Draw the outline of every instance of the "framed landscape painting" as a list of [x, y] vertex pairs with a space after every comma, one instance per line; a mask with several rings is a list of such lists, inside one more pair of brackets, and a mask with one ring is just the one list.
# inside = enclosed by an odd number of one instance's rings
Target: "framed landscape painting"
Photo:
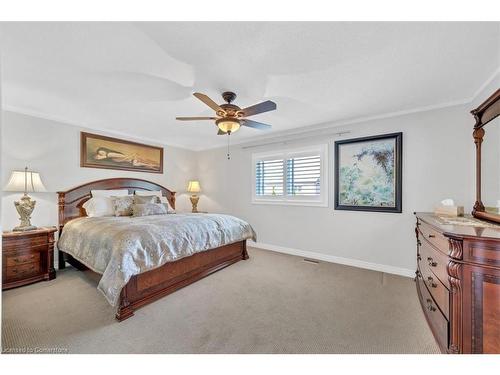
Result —
[[402, 213], [402, 132], [382, 135], [345, 140], [335, 141], [335, 210], [369, 211]]
[[125, 140], [98, 135], [89, 133], [81, 132], [81, 142], [80, 163], [81, 167], [99, 168], [123, 170], [154, 173], [163, 173], [163, 148], [159, 147], [142, 144]]

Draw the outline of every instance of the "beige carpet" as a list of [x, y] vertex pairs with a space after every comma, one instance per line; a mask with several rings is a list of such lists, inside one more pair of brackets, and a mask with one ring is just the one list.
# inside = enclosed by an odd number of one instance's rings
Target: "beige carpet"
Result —
[[121, 323], [114, 321], [114, 311], [96, 289], [96, 277], [87, 272], [80, 272], [71, 268], [58, 272], [57, 279], [3, 292], [2, 336], [3, 352], [11, 352], [29, 350], [52, 352], [65, 351], [72, 353], [439, 353], [419, 305], [414, 283], [411, 279], [329, 263], [310, 264], [297, 257], [254, 249], [249, 249], [251, 259], [233, 265], [137, 311], [134, 317]]

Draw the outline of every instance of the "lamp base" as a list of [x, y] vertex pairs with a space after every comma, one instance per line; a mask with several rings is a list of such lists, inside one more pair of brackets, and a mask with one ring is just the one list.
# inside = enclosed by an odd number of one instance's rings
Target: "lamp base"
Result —
[[196, 195], [192, 195], [190, 198], [190, 200], [192, 204], [192, 213], [198, 213], [197, 206], [199, 199], [200, 198]]
[[36, 205], [36, 201], [32, 200], [26, 193], [19, 201], [15, 201], [14, 204], [18, 213], [20, 217], [20, 225], [14, 228], [13, 231], [27, 231], [32, 230], [38, 228], [32, 225], [30, 221], [32, 213]]
[[21, 225], [14, 228], [13, 227], [13, 231], [29, 231], [37, 229], [37, 227], [32, 225], [26, 226], [21, 226]]

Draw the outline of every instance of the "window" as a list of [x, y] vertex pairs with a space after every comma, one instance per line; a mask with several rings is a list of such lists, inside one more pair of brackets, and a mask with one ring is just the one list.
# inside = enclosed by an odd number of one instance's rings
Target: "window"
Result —
[[328, 189], [327, 164], [327, 145], [322, 145], [302, 149], [288, 150], [280, 152], [255, 154], [253, 156], [254, 179], [253, 202], [258, 203], [297, 204], [327, 206]]
[[283, 167], [284, 164], [283, 159], [278, 159], [274, 160], [259, 160], [256, 165], [256, 195], [261, 196], [283, 196], [283, 176], [284, 172]]

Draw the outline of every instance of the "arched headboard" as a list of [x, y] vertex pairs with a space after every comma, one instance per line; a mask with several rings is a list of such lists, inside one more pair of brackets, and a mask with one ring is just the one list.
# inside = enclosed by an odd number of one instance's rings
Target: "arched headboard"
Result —
[[103, 190], [128, 189], [131, 195], [135, 190], [162, 191], [163, 195], [167, 198], [171, 206], [175, 209], [175, 192], [172, 191], [156, 183], [146, 180], [131, 178], [111, 178], [90, 182], [62, 192], [58, 192], [59, 220], [59, 231], [61, 231], [64, 225], [70, 220], [80, 217], [87, 216], [82, 206], [87, 200], [91, 198], [91, 190]]

